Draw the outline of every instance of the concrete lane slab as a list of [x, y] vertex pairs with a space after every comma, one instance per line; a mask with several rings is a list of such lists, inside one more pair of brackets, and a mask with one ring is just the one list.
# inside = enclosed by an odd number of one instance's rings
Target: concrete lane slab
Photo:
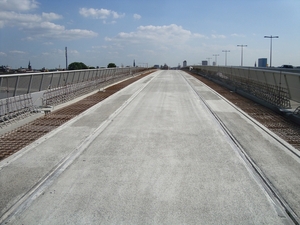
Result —
[[[262, 171], [286, 202], [294, 211], [297, 216], [300, 217], [300, 195], [299, 188], [295, 188], [300, 186], [300, 152], [294, 148], [254, 119], [249, 117], [234, 105], [222, 100], [222, 97], [217, 93], [213, 91], [208, 87], [204, 85], [200, 88], [202, 89], [196, 88], [197, 92], [205, 101], [213, 112], [215, 112], [232, 134], [239, 142], [247, 153]], [[220, 99], [213, 99], [205, 93], [210, 91], [212, 95], [217, 95]]]
[[102, 123], [107, 120], [109, 116], [113, 113], [134, 93], [144, 85], [142, 78], [141, 81], [136, 82], [134, 86], [130, 86], [101, 102], [57, 129], [41, 138], [17, 153], [0, 162], [0, 213], [1, 215], [17, 202], [20, 198], [28, 193], [40, 181], [45, 177], [66, 157], [89, 135], [93, 133], [95, 129]]

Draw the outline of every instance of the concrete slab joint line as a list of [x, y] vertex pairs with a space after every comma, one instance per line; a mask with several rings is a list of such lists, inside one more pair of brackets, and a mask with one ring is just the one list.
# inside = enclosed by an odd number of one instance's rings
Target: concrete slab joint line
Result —
[[33, 202], [37, 198], [44, 193], [44, 192], [77, 158], [83, 153], [94, 140], [106, 129], [116, 116], [122, 112], [136, 97], [158, 74], [150, 79], [139, 89], [112, 114], [102, 123], [100, 125], [95, 131], [82, 141], [83, 142], [66, 157], [45, 177], [33, 188], [29, 191], [17, 202], [0, 217], [0, 224], [6, 224], [10, 219], [14, 219], [17, 215], [21, 213], [29, 207]]
[[[255, 181], [264, 189], [266, 194], [270, 197], [278, 214], [278, 216], [286, 218], [288, 224], [300, 224], [300, 220], [296, 214], [288, 204], [281, 196], [280, 194], [268, 179], [247, 153], [231, 133], [230, 131], [218, 116], [212, 109], [205, 101], [202, 97], [200, 93], [198, 93], [189, 79], [185, 76], [181, 74], [183, 79], [190, 85], [194, 92], [200, 99], [201, 101], [210, 112], [215, 119], [215, 121], [219, 124], [225, 135], [227, 135], [233, 148], [243, 161], [247, 169], [252, 176]], [[215, 94], [219, 95], [218, 93]], [[218, 96], [221, 97], [223, 96]]]

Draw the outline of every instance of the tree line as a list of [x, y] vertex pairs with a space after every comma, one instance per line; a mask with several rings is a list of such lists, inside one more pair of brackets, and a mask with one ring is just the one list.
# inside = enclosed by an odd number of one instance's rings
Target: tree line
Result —
[[[74, 62], [68, 65], [68, 70], [74, 70], [89, 69], [95, 69], [95, 67], [90, 67], [85, 64], [81, 62]], [[107, 68], [115, 68], [116, 66], [116, 64], [114, 63], [109, 63], [107, 66]], [[99, 68], [98, 66], [97, 68]]]

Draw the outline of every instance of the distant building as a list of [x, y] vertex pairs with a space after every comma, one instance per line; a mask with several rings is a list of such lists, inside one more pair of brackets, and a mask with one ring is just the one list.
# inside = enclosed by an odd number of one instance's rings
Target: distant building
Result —
[[159, 69], [159, 65], [154, 65], [154, 68]]
[[258, 61], [258, 67], [267, 67], [267, 58], [259, 58]]
[[169, 67], [165, 62], [164, 66], [161, 66], [161, 69], [166, 70], [170, 69], [169, 68]]
[[202, 66], [207, 66], [208, 65], [208, 61], [207, 60], [203, 60], [202, 62]]
[[32, 69], [30, 62], [29, 60], [28, 69], [30, 72]]
[[186, 67], [187, 65], [187, 61], [185, 59], [183, 62], [183, 67]]

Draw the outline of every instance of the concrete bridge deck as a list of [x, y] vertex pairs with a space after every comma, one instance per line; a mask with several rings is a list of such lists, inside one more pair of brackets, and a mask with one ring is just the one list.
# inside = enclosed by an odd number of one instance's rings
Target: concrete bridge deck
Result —
[[0, 162], [0, 223], [7, 224], [295, 224], [300, 214], [300, 164], [299, 155], [295, 149], [248, 117], [199, 81], [182, 71], [157, 71], [113, 95], [22, 150], [16, 154]]

